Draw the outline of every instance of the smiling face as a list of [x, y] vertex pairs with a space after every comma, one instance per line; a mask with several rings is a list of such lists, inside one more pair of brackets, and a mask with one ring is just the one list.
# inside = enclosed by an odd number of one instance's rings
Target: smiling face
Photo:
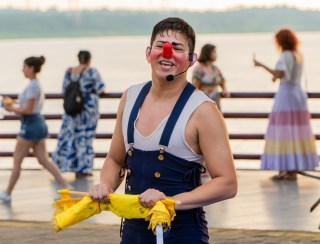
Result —
[[[187, 69], [190, 64], [188, 60], [188, 56], [189, 50], [188, 43], [184, 35], [178, 32], [174, 32], [169, 30], [157, 35], [151, 47], [147, 47], [146, 54], [147, 61], [151, 64], [152, 72], [152, 78], [159, 80], [166, 80], [166, 75], [174, 75], [179, 73]], [[164, 55], [164, 45], [167, 49], [172, 45], [172, 55]], [[178, 77], [181, 78], [186, 79], [186, 73]], [[170, 43], [171, 45], [167, 45], [166, 43]], [[165, 50], [166, 54], [168, 51]]]

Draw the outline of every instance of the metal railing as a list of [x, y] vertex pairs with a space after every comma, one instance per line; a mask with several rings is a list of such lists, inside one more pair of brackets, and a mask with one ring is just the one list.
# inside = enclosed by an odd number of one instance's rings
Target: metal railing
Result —
[[[269, 114], [264, 112], [260, 113], [254, 112], [250, 113], [246, 112], [223, 112], [224, 118], [229, 119], [264, 119], [268, 118]], [[244, 99], [248, 99], [273, 98], [275, 93], [241, 92], [232, 92], [230, 99], [237, 98]], [[230, 140], [264, 140], [264, 134], [229, 134]], [[234, 159], [259, 160], [261, 155], [257, 154], [234, 154]], [[123, 93], [107, 93], [100, 95], [100, 99], [120, 99], [122, 94]], [[60, 114], [44, 114], [45, 120], [60, 120], [62, 115]], [[100, 119], [108, 119], [112, 120], [116, 119], [116, 113], [103, 113], [100, 115]], [[112, 139], [112, 133], [96, 133], [96, 139]], [[15, 139], [17, 134], [11, 133], [0, 133], [0, 139]], [[62, 99], [62, 94], [46, 94], [44, 99]], [[6, 121], [13, 120], [19, 120], [19, 116], [13, 115], [6, 115], [2, 120]], [[0, 157], [12, 157], [13, 152], [4, 151], [0, 151]], [[107, 156], [107, 152], [96, 152], [95, 154], [97, 158], [103, 158]], [[320, 98], [320, 93], [308, 93], [308, 98]], [[311, 113], [311, 119], [320, 119], [320, 113]], [[14, 99], [17, 99], [17, 94], [1, 94], [4, 96], [8, 96]], [[53, 139], [57, 138], [57, 134], [53, 133], [49, 134], [49, 138]], [[315, 136], [318, 141], [320, 138], [320, 134], [316, 134]], [[27, 156], [33, 156], [32, 154]]]

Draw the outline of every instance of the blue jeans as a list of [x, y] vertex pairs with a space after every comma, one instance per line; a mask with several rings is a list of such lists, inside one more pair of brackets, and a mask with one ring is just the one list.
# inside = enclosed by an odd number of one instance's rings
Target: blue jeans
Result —
[[48, 135], [48, 129], [43, 116], [39, 114], [34, 114], [30, 115], [22, 116], [21, 121], [21, 126], [20, 131], [18, 136], [29, 141], [39, 141], [47, 137]]

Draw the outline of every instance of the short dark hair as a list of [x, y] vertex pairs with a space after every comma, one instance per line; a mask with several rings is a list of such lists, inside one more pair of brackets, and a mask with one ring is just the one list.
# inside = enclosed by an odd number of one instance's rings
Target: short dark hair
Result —
[[176, 32], [178, 32], [184, 35], [188, 42], [189, 49], [189, 53], [192, 54], [194, 51], [196, 39], [195, 37], [195, 33], [193, 29], [187, 22], [180, 18], [174, 17], [170, 17], [165, 19], [164, 19], [159, 22], [154, 26], [151, 37], [150, 43], [151, 47], [157, 35], [158, 34], [162, 35], [165, 31], [167, 34], [169, 30]]
[[204, 63], [208, 61], [212, 61], [211, 56], [212, 51], [215, 50], [216, 46], [211, 44], [206, 44], [202, 47], [198, 61], [201, 63]]
[[79, 51], [78, 55], [78, 59], [81, 65], [82, 64], [87, 64], [89, 63], [91, 59], [91, 55], [89, 51], [85, 50], [80, 50], [82, 51]]
[[34, 67], [34, 73], [39, 73], [41, 70], [41, 66], [45, 63], [45, 59], [44, 56], [36, 57], [33, 56], [26, 58], [24, 61], [25, 64], [30, 67]]

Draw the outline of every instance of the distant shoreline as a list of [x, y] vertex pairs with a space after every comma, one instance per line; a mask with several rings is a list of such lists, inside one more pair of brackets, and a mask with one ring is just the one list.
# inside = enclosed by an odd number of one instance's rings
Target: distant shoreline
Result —
[[173, 16], [182, 18], [191, 24], [198, 34], [247, 33], [256, 33], [273, 32], [282, 27], [288, 27], [300, 32], [314, 32], [320, 30], [320, 11], [302, 10], [285, 7], [276, 7], [272, 8], [255, 8], [233, 9], [225, 11], [206, 12], [174, 11], [155, 11], [151, 12], [143, 11], [106, 10], [62, 11], [53, 10], [43, 11], [19, 10], [15, 9], [0, 9], [0, 39], [43, 38], [68, 38], [91, 37], [122, 36], [141, 36], [150, 34], [155, 23], [164, 18]]
[[[149, 38], [149, 34], [124, 34], [122, 35], [116, 34], [112, 35], [89, 35], [69, 36], [62, 36], [64, 35], [58, 36], [18, 36], [2, 37], [0, 34], [0, 41], [13, 40], [20, 40], [27, 39], [25, 40], [40, 39], [67, 39], [88, 38], [92, 39], [97, 38], [104, 38], [113, 37], [117, 38], [122, 37], [145, 37]], [[271, 34], [271, 35], [275, 32], [270, 31], [267, 31], [263, 32], [229, 32], [201, 33], [195, 33], [198, 35], [209, 35], [234, 34], [263, 34]], [[315, 33], [320, 32], [320, 29], [316, 31], [299, 31], [299, 33]]]

